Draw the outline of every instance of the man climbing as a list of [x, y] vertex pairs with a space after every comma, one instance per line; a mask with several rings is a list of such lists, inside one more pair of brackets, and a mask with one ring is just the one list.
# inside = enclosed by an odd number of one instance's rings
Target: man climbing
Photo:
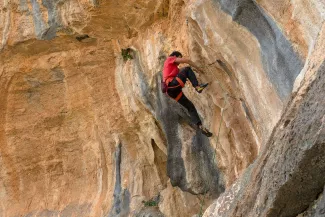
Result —
[[179, 69], [178, 66], [181, 63], [186, 63], [194, 67], [198, 71], [202, 73], [195, 63], [189, 59], [183, 58], [181, 53], [177, 51], [173, 51], [170, 55], [166, 60], [164, 64], [163, 73], [163, 80], [167, 86], [167, 95], [174, 99], [188, 110], [193, 122], [198, 126], [202, 133], [208, 137], [212, 137], [212, 133], [205, 128], [203, 126], [196, 109], [192, 102], [183, 94], [182, 89], [188, 78], [192, 85], [198, 93], [201, 93], [205, 87], [207, 87], [208, 83], [199, 85], [196, 77], [191, 67], [186, 67]]

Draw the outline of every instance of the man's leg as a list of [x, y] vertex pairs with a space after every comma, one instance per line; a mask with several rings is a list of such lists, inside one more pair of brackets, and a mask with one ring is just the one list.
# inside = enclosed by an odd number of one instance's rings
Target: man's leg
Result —
[[192, 84], [194, 88], [195, 87], [199, 86], [198, 85], [198, 81], [195, 74], [191, 68], [192, 67], [183, 67], [185, 68], [181, 68], [179, 74], [176, 76], [179, 77], [184, 83], [186, 82], [186, 78], [188, 78]]
[[202, 133], [208, 137], [211, 137], [212, 135], [212, 133], [210, 132], [205, 128], [203, 126], [196, 109], [193, 103], [183, 94], [181, 98], [179, 99], [178, 103], [179, 103], [187, 109], [190, 114], [192, 120], [200, 129]]
[[[174, 99], [181, 93], [183, 94], [177, 102], [187, 109], [190, 115], [192, 120], [195, 124], [200, 125], [201, 123], [201, 121], [198, 114], [196, 109], [194, 105], [182, 92], [182, 88], [179, 85], [176, 79], [173, 79], [169, 84], [168, 95], [172, 98]], [[173, 88], [171, 88], [176, 86], [178, 86], [180, 87]]]
[[198, 81], [195, 74], [191, 68], [192, 67], [183, 67], [185, 68], [181, 68], [180, 71], [177, 76], [178, 77], [185, 83], [186, 83], [186, 79], [188, 78], [192, 84], [192, 85], [196, 90], [196, 91], [200, 93], [202, 92], [204, 88], [208, 86], [208, 83], [199, 85]]
[[200, 119], [196, 109], [193, 103], [183, 94], [179, 100], [178, 99], [178, 103], [179, 103], [187, 109], [190, 115], [192, 120], [195, 124], [199, 126], [200, 125], [202, 125], [202, 123]]
[[[202, 126], [202, 123], [200, 119], [196, 109], [194, 105], [182, 92], [182, 87], [181, 87], [176, 79], [173, 79], [169, 84], [168, 86], [170, 87], [167, 91], [167, 93], [170, 97], [175, 99], [179, 103], [187, 109], [193, 122], [199, 127], [202, 133], [208, 137], [212, 137], [212, 133]], [[181, 97], [178, 100], [176, 99], [177, 97], [180, 93], [182, 93]], [[186, 81], [186, 77], [184, 82], [183, 80], [184, 84]], [[175, 87], [177, 88], [172, 88]]]

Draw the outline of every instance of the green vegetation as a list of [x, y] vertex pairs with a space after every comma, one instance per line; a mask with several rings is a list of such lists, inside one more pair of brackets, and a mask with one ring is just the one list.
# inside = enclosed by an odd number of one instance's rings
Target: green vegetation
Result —
[[130, 60], [133, 59], [133, 56], [131, 55], [132, 49], [128, 48], [127, 49], [123, 49], [121, 50], [121, 54], [123, 58], [124, 61], [126, 61], [130, 59]]
[[142, 202], [146, 208], [147, 207], [158, 206], [158, 202], [154, 200], [151, 200], [147, 201], [142, 201]]

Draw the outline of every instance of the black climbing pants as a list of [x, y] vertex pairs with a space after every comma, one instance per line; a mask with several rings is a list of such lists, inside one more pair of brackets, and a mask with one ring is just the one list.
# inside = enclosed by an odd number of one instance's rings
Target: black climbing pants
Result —
[[[193, 122], [198, 125], [201, 125], [202, 123], [200, 119], [196, 109], [192, 102], [191, 102], [183, 93], [181, 97], [178, 101], [178, 103], [179, 103], [187, 109], [190, 115]], [[194, 88], [195, 87], [198, 86], [198, 82], [196, 77], [193, 71], [190, 67], [186, 67], [181, 69], [177, 76], [179, 78], [183, 81], [184, 85], [185, 84], [187, 79], [189, 79]], [[168, 85], [168, 87], [167, 94], [171, 97], [175, 99], [182, 91], [182, 88], [177, 80], [174, 78]], [[172, 88], [176, 86], [179, 86], [175, 88]]]

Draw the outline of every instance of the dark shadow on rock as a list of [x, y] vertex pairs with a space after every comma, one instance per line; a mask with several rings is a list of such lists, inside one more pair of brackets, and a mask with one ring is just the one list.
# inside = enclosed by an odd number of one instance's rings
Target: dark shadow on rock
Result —
[[[184, 159], [182, 157], [182, 148], [183, 144], [178, 131], [184, 122], [197, 131], [197, 127], [191, 122], [191, 119], [186, 109], [162, 92], [160, 88], [160, 84], [162, 72], [157, 72], [154, 78], [157, 85], [153, 86], [149, 86], [149, 78], [144, 72], [139, 54], [135, 51], [132, 52], [134, 71], [141, 81], [140, 87], [141, 101], [153, 115], [157, 121], [165, 136], [167, 143], [167, 175], [170, 179], [173, 186], [178, 186], [184, 191], [190, 192], [194, 194], [200, 194], [210, 192], [217, 195], [224, 191], [223, 185], [220, 180], [219, 171], [215, 163], [213, 152], [208, 139], [198, 131], [193, 136], [190, 154], [192, 158], [196, 160], [190, 163], [200, 170], [191, 171], [196, 177], [200, 177], [200, 183], [202, 186], [193, 190], [186, 178], [186, 172]], [[203, 155], [198, 156], [196, 152], [196, 147], [200, 147], [202, 149]], [[165, 57], [162, 53], [158, 61], [163, 64]], [[203, 189], [198, 192], [197, 193], [198, 189]]]
[[257, 39], [261, 47], [261, 55], [264, 69], [269, 79], [274, 86], [282, 100], [285, 100], [287, 96], [291, 93], [295, 79], [303, 68], [303, 63], [297, 52], [295, 52], [290, 41], [288, 41], [277, 25], [253, 0], [214, 0], [214, 2], [218, 2], [222, 10], [229, 14], [235, 22], [247, 28]]
[[116, 150], [115, 156], [116, 176], [115, 182], [114, 197], [113, 205], [109, 214], [108, 213], [108, 217], [124, 217], [128, 216], [130, 209], [130, 192], [126, 189], [122, 190], [121, 183], [121, 172], [120, 168], [121, 162], [121, 144], [119, 144]]
[[[216, 165], [212, 149], [209, 142], [209, 139], [203, 135], [193, 123], [191, 123], [191, 119], [185, 108], [169, 97], [161, 92], [160, 87], [157, 85], [157, 104], [156, 116], [161, 124], [167, 140], [167, 151], [168, 155], [167, 160], [167, 174], [170, 179], [173, 186], [178, 186], [181, 190], [189, 192], [193, 194], [201, 194], [209, 192], [214, 195], [218, 195], [225, 190], [219, 176], [219, 171]], [[182, 148], [183, 144], [177, 130], [184, 122], [197, 131], [193, 136], [189, 154], [193, 160], [189, 163], [196, 166], [193, 168], [200, 168], [194, 171], [191, 171], [195, 177], [199, 177], [200, 180], [195, 189], [193, 189], [186, 178], [186, 171], [183, 158], [182, 157]], [[158, 73], [156, 79], [157, 83], [159, 85], [161, 78], [161, 73]], [[199, 193], [197, 189], [203, 189], [199, 191]]]

